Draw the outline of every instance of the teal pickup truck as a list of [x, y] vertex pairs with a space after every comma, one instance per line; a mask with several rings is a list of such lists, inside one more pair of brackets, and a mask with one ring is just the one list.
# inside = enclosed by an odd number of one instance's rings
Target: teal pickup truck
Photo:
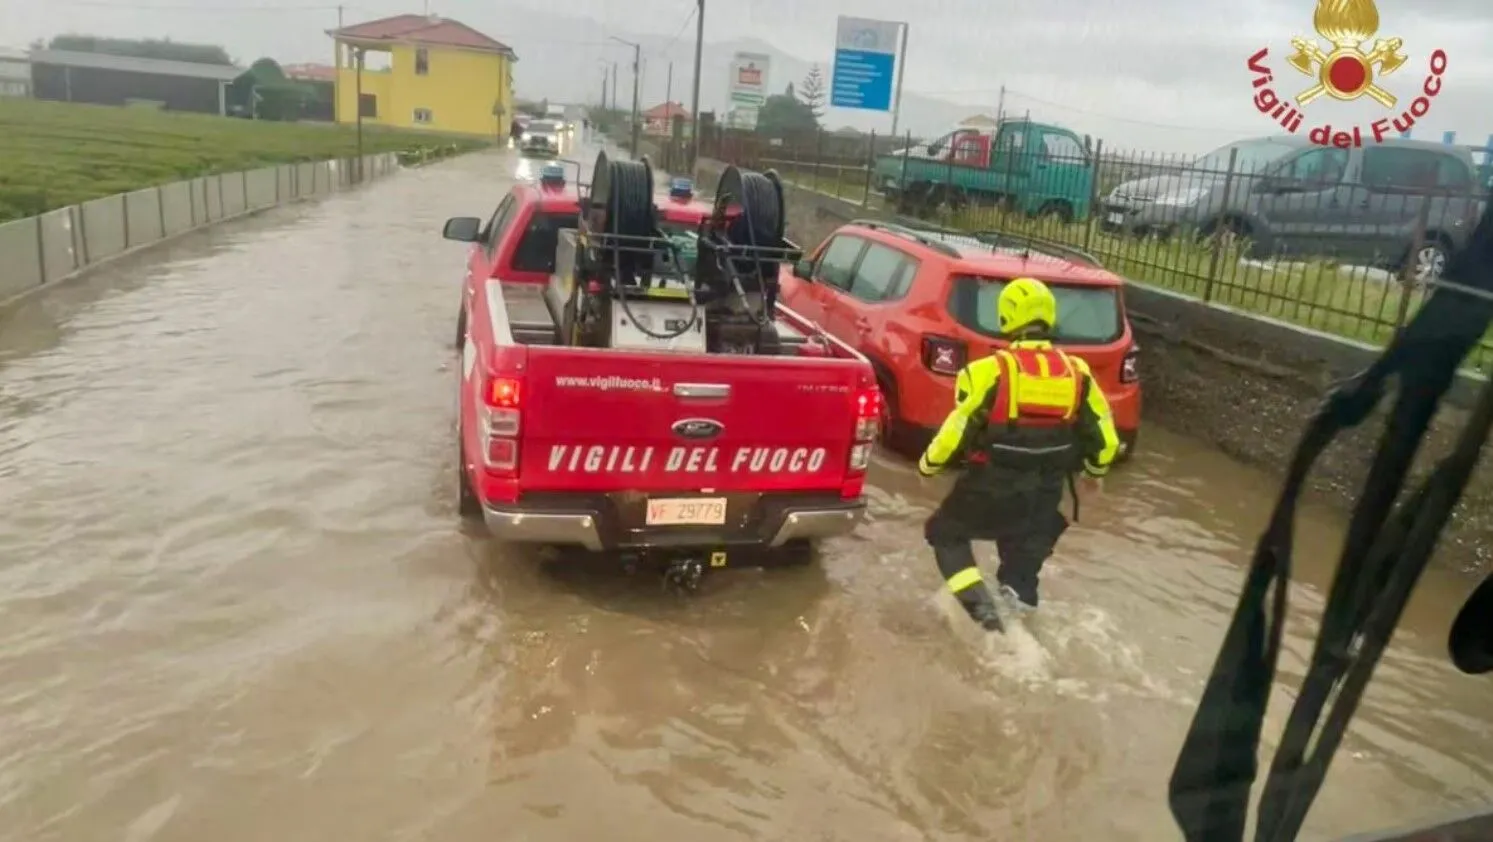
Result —
[[1096, 165], [1086, 144], [1070, 129], [1023, 120], [1006, 120], [991, 128], [959, 128], [933, 141], [877, 158], [874, 173], [874, 183], [901, 214], [918, 215], [944, 207], [956, 210], [971, 204], [1001, 204], [1031, 215], [1054, 215], [1066, 221], [1086, 220], [1091, 210]]

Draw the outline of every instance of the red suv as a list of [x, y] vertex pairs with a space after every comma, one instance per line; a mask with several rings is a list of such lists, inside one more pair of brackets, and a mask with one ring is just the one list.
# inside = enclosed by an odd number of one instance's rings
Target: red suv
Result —
[[787, 305], [870, 358], [885, 396], [883, 427], [889, 444], [902, 445], [929, 438], [952, 407], [955, 375], [969, 361], [1006, 345], [998, 334], [996, 301], [1005, 283], [1016, 277], [1033, 277], [1048, 284], [1058, 301], [1059, 321], [1054, 339], [1058, 347], [1087, 361], [1111, 406], [1125, 455], [1133, 448], [1140, 421], [1140, 388], [1137, 366], [1138, 349], [1124, 309], [1123, 279], [1079, 250], [995, 232], [962, 232], [929, 226], [858, 220], [839, 228], [807, 258], [782, 272], [782, 299]]

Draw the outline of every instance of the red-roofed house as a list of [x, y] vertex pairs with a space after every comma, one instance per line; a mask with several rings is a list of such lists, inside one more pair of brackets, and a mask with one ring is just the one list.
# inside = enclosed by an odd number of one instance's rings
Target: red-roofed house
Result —
[[682, 119], [687, 134], [690, 120], [690, 114], [680, 103], [672, 102], [667, 102], [654, 107], [644, 112], [643, 116], [645, 132], [652, 135], [671, 135], [671, 125], [673, 120]]
[[282, 70], [287, 78], [298, 81], [335, 83], [337, 75], [337, 68], [329, 65], [312, 63], [282, 65]]
[[[506, 135], [513, 111], [512, 67], [517, 58], [512, 48], [454, 20], [432, 16], [406, 14], [341, 28], [328, 33], [336, 43], [336, 119], [342, 123], [356, 122], [360, 109], [365, 123], [499, 137]], [[387, 68], [374, 70], [366, 54], [359, 73], [358, 51], [387, 54]]]

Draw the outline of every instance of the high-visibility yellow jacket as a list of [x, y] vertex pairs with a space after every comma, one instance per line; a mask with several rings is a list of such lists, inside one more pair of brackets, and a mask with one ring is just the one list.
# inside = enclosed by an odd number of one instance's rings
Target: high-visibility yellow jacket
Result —
[[1084, 361], [1053, 347], [1048, 340], [1022, 340], [965, 366], [957, 375], [954, 407], [919, 460], [918, 471], [928, 476], [961, 459], [1015, 469], [1045, 472], [1073, 472], [1081, 468], [1092, 476], [1104, 476], [1119, 451], [1119, 440], [1105, 396]]

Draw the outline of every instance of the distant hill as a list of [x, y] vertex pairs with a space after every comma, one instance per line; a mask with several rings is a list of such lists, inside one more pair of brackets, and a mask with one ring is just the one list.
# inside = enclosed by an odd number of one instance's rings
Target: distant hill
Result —
[[[645, 51], [660, 52], [668, 46], [671, 37], [622, 32], [590, 20], [543, 12], [528, 12], [505, 21], [500, 37], [520, 55], [515, 74], [515, 87], [519, 97], [565, 101], [595, 102], [600, 98], [603, 71], [595, 61], [577, 62], [573, 51], [540, 45], [554, 45], [557, 33], [565, 33], [565, 39], [578, 43], [601, 43], [615, 36], [641, 44]], [[726, 82], [731, 55], [742, 50], [771, 56], [769, 87], [779, 91], [791, 82], [796, 85], [808, 74], [813, 61], [781, 52], [765, 42], [753, 39], [741, 39], [722, 42], [707, 42], [702, 59], [701, 108], [706, 110], [723, 109], [726, 104]], [[993, 103], [962, 105], [904, 90], [899, 129], [909, 129], [919, 135], [947, 129], [972, 114], [994, 111]], [[884, 113], [830, 108], [823, 121], [828, 126], [887, 132], [891, 117]], [[644, 110], [665, 100], [667, 63], [655, 57], [646, 61], [641, 99]], [[692, 57], [688, 33], [675, 46], [675, 76], [671, 99], [689, 104], [689, 65]], [[620, 107], [631, 105], [631, 73], [625, 50], [617, 50], [619, 77], [617, 99]], [[830, 72], [831, 56], [826, 56], [819, 62], [827, 78]]]

